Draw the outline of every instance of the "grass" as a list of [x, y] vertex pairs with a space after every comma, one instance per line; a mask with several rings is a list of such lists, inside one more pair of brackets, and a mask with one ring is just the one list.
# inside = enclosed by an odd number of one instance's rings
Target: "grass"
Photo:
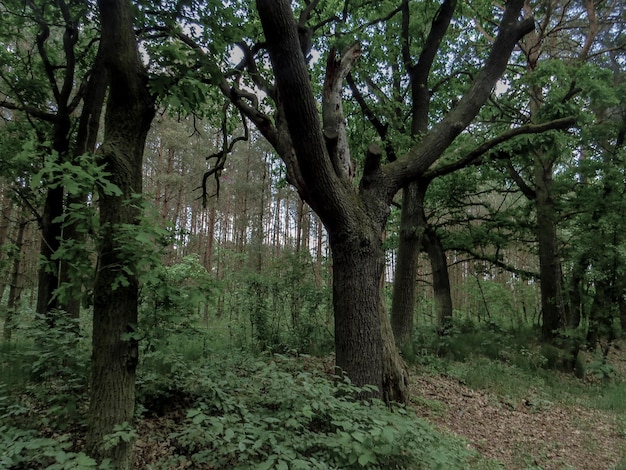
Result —
[[599, 409], [611, 411], [620, 414], [626, 415], [626, 382], [614, 382], [608, 384], [601, 389], [601, 394], [592, 401], [593, 406]]

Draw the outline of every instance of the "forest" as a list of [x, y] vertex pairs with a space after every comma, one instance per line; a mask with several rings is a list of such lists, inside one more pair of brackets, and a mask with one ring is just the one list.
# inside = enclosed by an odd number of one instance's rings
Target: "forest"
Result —
[[0, 0], [0, 469], [626, 469], [626, 12], [622, 0], [293, 0], [135, 0]]

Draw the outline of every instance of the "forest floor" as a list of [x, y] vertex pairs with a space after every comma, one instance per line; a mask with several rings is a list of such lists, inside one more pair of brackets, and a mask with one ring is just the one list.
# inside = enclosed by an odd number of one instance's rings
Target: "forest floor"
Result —
[[[469, 387], [463, 381], [445, 374], [422, 373], [414, 371], [411, 387], [413, 407], [418, 415], [427, 419], [442, 431], [450, 432], [467, 440], [469, 446], [488, 458], [496, 459], [507, 469], [572, 469], [589, 470], [626, 469], [626, 423], [622, 414], [590, 407], [589, 401], [569, 394], [565, 385], [562, 397], [550, 400], [541, 398], [541, 391], [530, 387], [526, 390], [527, 396], [510, 397], [490, 390]], [[626, 351], [615, 350], [611, 355], [610, 361], [614, 368], [615, 376], [624, 379], [626, 375]], [[616, 398], [626, 405], [626, 394]], [[566, 383], [572, 378], [565, 375], [559, 379]]]
[[[455, 435], [465, 440], [468, 448], [474, 449], [488, 459], [494, 459], [493, 465], [481, 464], [480, 468], [500, 468], [509, 470], [552, 470], [560, 469], [591, 470], [626, 469], [626, 420], [622, 411], [612, 411], [597, 406], [593, 393], [595, 382], [590, 378], [583, 381], [566, 374], [551, 371], [555, 381], [545, 387], [522, 374], [519, 382], [510, 388], [513, 393], [506, 393], [501, 386], [490, 386], [502, 378], [494, 378], [493, 370], [483, 376], [495, 379], [477, 386], [472, 380], [464, 380], [459, 369], [481, 374], [481, 367], [497, 364], [471, 360], [466, 363], [445, 363], [448, 373], [431, 366], [416, 366], [411, 372], [411, 407], [419, 417], [425, 418], [441, 431]], [[140, 435], [137, 442], [138, 460], [144, 464], [166, 460], [175, 450], [166, 434], [175, 421], [183, 421], [183, 410], [176, 410], [165, 418], [145, 419], [139, 426]], [[612, 351], [610, 359], [614, 380], [619, 382], [626, 378], [626, 349]], [[311, 360], [310, 366], [328, 371], [332, 369], [331, 357]], [[618, 395], [618, 410], [626, 409], [626, 395]], [[502, 368], [502, 376], [511, 374], [511, 370]], [[182, 469], [191, 468], [187, 463], [175, 468]], [[163, 437], [156, 446], [155, 434]]]

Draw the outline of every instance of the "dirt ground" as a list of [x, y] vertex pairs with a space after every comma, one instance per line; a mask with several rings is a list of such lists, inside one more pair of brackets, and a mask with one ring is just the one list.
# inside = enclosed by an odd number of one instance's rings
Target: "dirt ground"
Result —
[[523, 469], [540, 468], [544, 470], [555, 469], [604, 470], [615, 468], [620, 459], [624, 444], [623, 438], [611, 414], [579, 407], [564, 408], [551, 403], [535, 403], [525, 400], [515, 404], [503, 402], [491, 394], [470, 389], [454, 379], [443, 376], [419, 376], [414, 379], [412, 391], [417, 412], [440, 428], [466, 438], [471, 446], [487, 457], [499, 460], [506, 469]]

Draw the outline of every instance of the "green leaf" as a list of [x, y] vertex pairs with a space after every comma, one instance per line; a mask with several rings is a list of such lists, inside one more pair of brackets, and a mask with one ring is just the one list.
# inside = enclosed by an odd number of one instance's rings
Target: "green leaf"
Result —
[[376, 456], [373, 452], [368, 449], [358, 457], [358, 462], [360, 466], [365, 467], [369, 465], [370, 464], [377, 464], [378, 462]]
[[229, 428], [228, 430], [227, 428], [224, 434], [224, 440], [228, 442], [230, 442], [235, 436], [235, 432], [231, 429]]
[[388, 426], [383, 428], [381, 436], [383, 440], [389, 443], [393, 443], [395, 436], [395, 429], [392, 427]]

